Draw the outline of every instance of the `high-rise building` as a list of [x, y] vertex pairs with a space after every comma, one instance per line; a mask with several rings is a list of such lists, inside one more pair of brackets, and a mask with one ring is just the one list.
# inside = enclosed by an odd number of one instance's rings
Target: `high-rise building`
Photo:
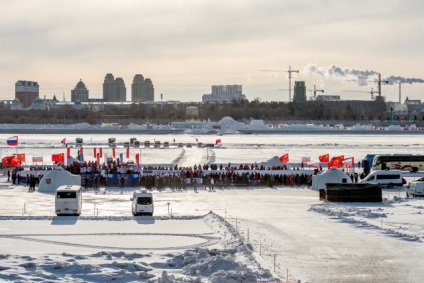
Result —
[[125, 102], [126, 100], [126, 89], [124, 81], [122, 78], [118, 77], [115, 80], [114, 77], [111, 73], [108, 73], [105, 78], [103, 85], [103, 98], [105, 102]]
[[15, 99], [18, 99], [21, 103], [23, 108], [29, 108], [34, 100], [39, 97], [39, 86], [37, 82], [29, 81], [24, 81], [20, 80], [15, 83]]
[[89, 98], [89, 92], [82, 80], [80, 79], [76, 86], [72, 91], [71, 89], [71, 101], [73, 102], [77, 101], [84, 102], [88, 102]]
[[144, 77], [140, 74], [136, 74], [134, 77], [132, 85], [131, 101], [134, 102], [139, 102], [154, 101], [154, 90], [153, 85], [151, 80], [147, 78], [145, 80]]
[[294, 91], [293, 102], [302, 102], [307, 101], [305, 81], [295, 81], [294, 87]]
[[237, 100], [238, 101], [243, 100], [247, 100], [245, 95], [243, 94], [242, 93], [242, 85], [212, 85], [211, 92], [213, 93], [209, 94], [204, 94], [202, 97], [202, 102], [216, 102], [220, 103], [225, 102], [229, 102], [233, 100]]
[[145, 79], [146, 96], [146, 101], [154, 101], [154, 89], [152, 81], [148, 78]]
[[114, 91], [114, 93], [116, 100], [114, 101], [119, 102], [123, 102], [127, 101], [126, 96], [126, 89], [125, 84], [123, 79], [119, 77], [118, 76], [115, 80]]
[[114, 100], [114, 89], [115, 81], [114, 76], [110, 73], [108, 73], [105, 77], [103, 85], [103, 98], [105, 102], [113, 102]]

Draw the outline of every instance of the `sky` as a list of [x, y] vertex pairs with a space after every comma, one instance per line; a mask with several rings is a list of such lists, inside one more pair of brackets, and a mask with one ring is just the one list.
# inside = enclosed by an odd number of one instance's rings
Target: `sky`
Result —
[[424, 35], [422, 31], [424, 2], [417, 0], [363, 1], [249, 0], [157, 1], [135, 0], [111, 1], [89, 0], [60, 1], [50, 0], [26, 1], [0, 1], [0, 100], [14, 99], [14, 85], [19, 80], [37, 81], [40, 86], [40, 96], [50, 98], [54, 95], [61, 101], [64, 96], [69, 102], [71, 91], [81, 79], [90, 91], [90, 98], [101, 98], [104, 78], [107, 72], [124, 79], [127, 89], [127, 100], [131, 99], [131, 84], [135, 74], [140, 74], [153, 81], [156, 101], [163, 93], [163, 100], [201, 101], [202, 95], [210, 93], [212, 85], [241, 84], [248, 100], [257, 99], [264, 101], [289, 101], [288, 68], [300, 71], [292, 74], [292, 87], [295, 80], [306, 81], [307, 97], [313, 96], [314, 85], [326, 95], [339, 95], [344, 100], [371, 99], [369, 91], [377, 89], [376, 74], [380, 73], [383, 79], [390, 79], [389, 84], [382, 87], [382, 95], [389, 101], [399, 101], [399, 86], [397, 82], [402, 82], [402, 98], [420, 99], [424, 91], [424, 75], [422, 70]]

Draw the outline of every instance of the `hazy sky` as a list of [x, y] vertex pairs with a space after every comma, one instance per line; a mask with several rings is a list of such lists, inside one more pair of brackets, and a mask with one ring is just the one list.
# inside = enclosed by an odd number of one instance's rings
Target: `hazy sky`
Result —
[[[292, 86], [295, 80], [305, 80], [308, 90], [312, 90], [314, 84], [328, 95], [341, 95], [342, 99], [369, 99], [371, 88], [377, 89], [375, 73], [381, 73], [383, 78], [398, 76], [402, 78], [416, 78], [417, 83], [402, 85], [402, 103], [407, 95], [410, 99], [423, 99], [424, 89], [424, 16], [424, 1], [418, 0], [351, 1], [339, 0], [194, 0], [152, 1], [138, 0], [74, 0], [70, 1], [52, 0], [0, 0], [0, 99], [14, 99], [14, 83], [19, 80], [37, 81], [40, 86], [40, 96], [50, 98], [55, 94], [61, 101], [64, 93], [69, 102], [71, 91], [81, 78], [90, 91], [90, 98], [101, 98], [104, 77], [108, 73], [124, 79], [127, 89], [127, 101], [131, 96], [131, 84], [135, 74], [140, 74], [152, 80], [155, 88], [155, 99], [159, 100], [162, 92], [165, 100], [200, 101], [202, 94], [209, 93], [213, 84], [241, 84], [248, 99], [288, 101], [288, 78], [285, 72], [266, 72], [261, 70], [287, 70], [290, 66], [299, 73], [293, 75]], [[381, 88], [388, 101], [398, 101], [399, 93], [398, 83]], [[364, 92], [348, 92], [342, 90], [355, 90]]]

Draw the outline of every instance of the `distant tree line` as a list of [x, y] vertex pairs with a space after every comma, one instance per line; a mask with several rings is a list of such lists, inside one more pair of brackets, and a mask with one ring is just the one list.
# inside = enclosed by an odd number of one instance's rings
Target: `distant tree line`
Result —
[[[283, 102], [262, 102], [258, 98], [251, 101], [234, 101], [222, 104], [210, 103], [196, 105], [199, 109], [198, 120], [205, 120], [218, 121], [224, 117], [228, 116], [238, 120], [259, 119], [267, 121], [298, 120], [372, 120], [388, 120], [390, 114], [385, 103], [374, 103], [369, 101], [365, 104], [353, 102], [321, 102], [317, 101]], [[65, 106], [59, 109], [45, 110], [19, 110], [1, 109], [0, 114], [0, 123], [23, 124], [72, 124], [85, 122], [90, 124], [111, 123], [131, 123], [142, 124], [148, 122], [165, 124], [175, 121], [187, 121], [186, 108], [190, 104], [181, 104], [174, 107], [157, 108], [140, 104], [133, 104], [129, 107], [109, 106], [106, 110], [96, 111], [85, 109], [78, 110], [70, 106]], [[415, 120], [423, 120], [423, 116], [414, 116]]]

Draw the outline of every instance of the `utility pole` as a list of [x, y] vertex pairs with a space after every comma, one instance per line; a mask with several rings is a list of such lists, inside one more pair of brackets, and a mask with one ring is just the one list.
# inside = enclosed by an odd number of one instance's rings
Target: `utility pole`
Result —
[[291, 66], [289, 66], [289, 70], [285, 71], [286, 72], [288, 73], [289, 83], [289, 102], [292, 102], [291, 89], [291, 83], [292, 73], [299, 73], [299, 70], [293, 70], [292, 71]]

